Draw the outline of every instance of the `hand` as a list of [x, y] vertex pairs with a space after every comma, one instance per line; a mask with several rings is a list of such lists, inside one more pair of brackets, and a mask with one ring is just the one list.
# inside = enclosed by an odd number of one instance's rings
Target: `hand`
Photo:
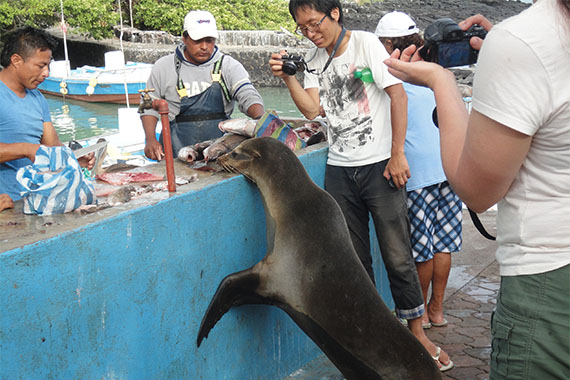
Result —
[[282, 50], [278, 53], [272, 53], [269, 62], [268, 62], [270, 66], [272, 72], [274, 76], [282, 78], [288, 77], [289, 76], [282, 72], [283, 62], [281, 59], [284, 55], [287, 55], [287, 52], [284, 50]]
[[147, 141], [144, 150], [146, 157], [153, 160], [160, 161], [165, 157], [162, 146], [155, 138], [153, 141]]
[[445, 75], [446, 69], [439, 65], [434, 63], [423, 61], [420, 56], [415, 46], [411, 45], [401, 53], [399, 49], [395, 49], [392, 53], [390, 58], [383, 62], [388, 66], [389, 73], [406, 82], [426, 87], [433, 88], [441, 76]]
[[[489, 20], [480, 14], [478, 14], [468, 18], [464, 20], [458, 24], [461, 29], [465, 31], [475, 24], [479, 25], [485, 29], [486, 31], [490, 31], [492, 29], [493, 25]], [[470, 40], [470, 45], [474, 48], [472, 49], [480, 50], [484, 41], [478, 37], [472, 37]]]
[[92, 169], [95, 163], [95, 152], [92, 152], [79, 158], [78, 161], [81, 167], [86, 168], [89, 170]]
[[9, 209], [14, 207], [14, 203], [13, 201], [8, 194], [0, 194], [0, 211], [2, 211], [6, 209]]
[[392, 154], [392, 155], [387, 164], [383, 176], [388, 180], [392, 179], [395, 186], [399, 189], [405, 185], [410, 177], [411, 176], [408, 163], [405, 156], [402, 152], [401, 154]]

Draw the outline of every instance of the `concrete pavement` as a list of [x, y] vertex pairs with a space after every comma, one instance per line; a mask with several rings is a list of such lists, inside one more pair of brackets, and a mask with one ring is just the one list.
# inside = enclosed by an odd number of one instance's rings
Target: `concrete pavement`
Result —
[[[448, 353], [455, 364], [454, 368], [443, 373], [443, 380], [487, 380], [489, 373], [490, 352], [491, 348], [490, 319], [495, 304], [500, 282], [499, 270], [495, 258], [496, 242], [485, 239], [475, 228], [467, 211], [463, 212], [463, 250], [452, 255], [452, 266], [444, 302], [445, 316], [449, 323], [444, 327], [436, 327], [426, 330], [428, 337], [435, 343], [439, 345]], [[343, 380], [344, 378], [336, 368], [325, 356], [321, 355], [304, 367], [282, 380]], [[496, 210], [490, 210], [480, 215], [480, 219], [489, 233], [496, 236], [495, 223]]]

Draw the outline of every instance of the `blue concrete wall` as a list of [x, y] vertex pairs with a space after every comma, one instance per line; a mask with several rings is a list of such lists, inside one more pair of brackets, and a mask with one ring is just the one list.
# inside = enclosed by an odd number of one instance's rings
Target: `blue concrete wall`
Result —
[[[136, 379], [279, 380], [316, 357], [321, 352], [281, 310], [266, 306], [245, 306], [233, 309], [220, 320], [200, 348], [196, 349], [196, 336], [202, 316], [220, 281], [228, 274], [255, 265], [265, 254], [265, 223], [263, 209], [257, 189], [240, 175], [196, 191], [178, 194], [155, 205], [136, 208], [40, 242], [0, 254], [0, 379]], [[327, 150], [323, 148], [303, 155], [301, 160], [316, 183], [322, 185], [324, 181], [324, 166]], [[376, 261], [379, 288], [388, 304], [392, 305], [385, 275]]]

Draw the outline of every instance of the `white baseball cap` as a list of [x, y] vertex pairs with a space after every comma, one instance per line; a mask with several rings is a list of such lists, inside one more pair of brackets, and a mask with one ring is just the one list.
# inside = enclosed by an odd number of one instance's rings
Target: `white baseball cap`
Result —
[[192, 40], [196, 41], [206, 37], [218, 38], [218, 32], [216, 22], [214, 16], [210, 12], [198, 10], [189, 12], [185, 17], [184, 22], [184, 31], [186, 31]]
[[394, 11], [386, 14], [380, 19], [376, 28], [375, 33], [376, 37], [399, 37], [411, 35], [419, 32], [419, 29], [417, 28], [415, 23], [410, 16], [402, 12]]

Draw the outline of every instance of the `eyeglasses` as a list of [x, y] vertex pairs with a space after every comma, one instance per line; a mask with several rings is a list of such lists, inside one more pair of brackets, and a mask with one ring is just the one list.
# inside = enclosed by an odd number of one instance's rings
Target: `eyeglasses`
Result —
[[327, 16], [326, 13], [319, 22], [312, 24], [310, 24], [305, 27], [297, 26], [296, 30], [295, 28], [295, 32], [299, 35], [305, 35], [309, 32], [313, 33], [320, 29], [320, 26]]

